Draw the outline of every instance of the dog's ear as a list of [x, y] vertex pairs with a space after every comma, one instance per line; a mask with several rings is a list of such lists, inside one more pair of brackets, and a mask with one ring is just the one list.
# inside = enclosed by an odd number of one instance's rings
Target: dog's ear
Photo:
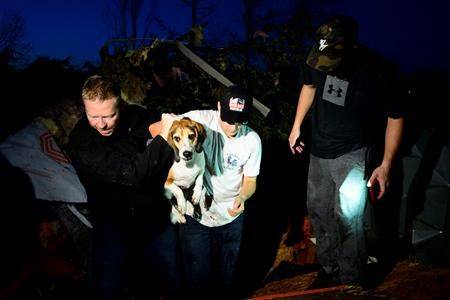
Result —
[[203, 151], [203, 145], [205, 141], [206, 137], [206, 131], [203, 125], [197, 122], [194, 122], [194, 127], [197, 133], [197, 144], [195, 148], [196, 152], [199, 153]]
[[174, 151], [174, 158], [175, 162], [179, 162], [180, 161], [180, 157], [178, 148], [174, 147], [172, 147]]
[[174, 121], [169, 131], [167, 142], [174, 152], [174, 160], [177, 162], [181, 161], [180, 160], [179, 151], [175, 144], [173, 140], [173, 136], [176, 130], [179, 126], [179, 121], [175, 120], [177, 121]]

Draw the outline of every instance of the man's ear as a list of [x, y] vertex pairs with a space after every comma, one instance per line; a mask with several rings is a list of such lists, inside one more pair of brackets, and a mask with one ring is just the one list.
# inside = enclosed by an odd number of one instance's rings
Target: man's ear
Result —
[[175, 162], [179, 162], [180, 161], [180, 157], [178, 148], [174, 147], [172, 147], [172, 148], [174, 152], [174, 158]]

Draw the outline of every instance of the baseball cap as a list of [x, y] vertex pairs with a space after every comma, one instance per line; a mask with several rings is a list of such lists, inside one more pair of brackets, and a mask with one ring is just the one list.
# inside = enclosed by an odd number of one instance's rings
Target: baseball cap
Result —
[[331, 72], [337, 69], [341, 63], [349, 49], [353, 47], [357, 42], [357, 22], [352, 18], [348, 16], [337, 16], [320, 26], [317, 31], [315, 43], [308, 55], [306, 62], [308, 65], [316, 69], [326, 72]]
[[244, 89], [240, 86], [234, 85], [225, 89], [220, 98], [220, 116], [221, 120], [231, 124], [238, 123], [246, 123], [249, 119], [251, 114], [253, 102], [253, 97]]

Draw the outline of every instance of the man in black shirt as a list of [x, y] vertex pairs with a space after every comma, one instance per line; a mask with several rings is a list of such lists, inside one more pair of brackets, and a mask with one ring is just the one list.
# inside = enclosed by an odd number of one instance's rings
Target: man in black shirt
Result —
[[[307, 58], [306, 65], [303, 71], [303, 84], [299, 98], [295, 120], [289, 138], [290, 147], [293, 154], [302, 152], [304, 146], [300, 136], [302, 121], [311, 109], [311, 154], [308, 181], [308, 195], [307, 206], [317, 240], [317, 258], [322, 267], [317, 283], [322, 284], [337, 282], [344, 284], [361, 283], [364, 267], [367, 260], [363, 222], [363, 214], [368, 192], [366, 185], [376, 189], [374, 198], [379, 199], [384, 195], [389, 183], [390, 172], [399, 147], [403, 129], [403, 118], [392, 89], [392, 72], [390, 66], [366, 48], [357, 43], [357, 23], [349, 17], [337, 16], [318, 28], [317, 41]], [[373, 155], [381, 148], [378, 160]]]
[[160, 115], [153, 114], [138, 106], [125, 104], [120, 98], [120, 92], [111, 82], [100, 76], [91, 76], [85, 83], [82, 90], [82, 98], [86, 114], [77, 124], [70, 135], [69, 146], [69, 154], [88, 195], [88, 202], [93, 223], [92, 271], [91, 281], [94, 299], [123, 299], [129, 297], [148, 299], [159, 298], [161, 293], [171, 296], [177, 289], [177, 274], [175, 243], [175, 231], [168, 218], [170, 206], [163, 196], [163, 186], [173, 158], [173, 152], [166, 141], [174, 116], [163, 113], [161, 117], [162, 130], [158, 136], [152, 137], [148, 129], [149, 124], [158, 120]]

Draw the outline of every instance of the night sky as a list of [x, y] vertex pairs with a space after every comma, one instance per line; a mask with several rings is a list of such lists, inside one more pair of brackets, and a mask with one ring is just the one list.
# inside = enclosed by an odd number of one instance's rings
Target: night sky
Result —
[[[450, 26], [449, 5], [446, 0], [430, 0], [426, 1], [416, 0], [334, 0], [325, 9], [329, 12], [343, 13], [356, 17], [360, 26], [360, 41], [379, 52], [400, 65], [403, 71], [408, 72], [432, 68], [450, 71], [450, 40], [448, 30]], [[0, 0], [0, 13], [13, 10], [20, 11], [26, 20], [27, 40], [32, 46], [31, 58], [40, 55], [55, 58], [72, 57], [74, 63], [81, 63], [87, 60], [98, 61], [98, 50], [111, 36], [106, 15], [108, 0], [4, 0]], [[213, 15], [208, 20], [210, 28], [215, 28], [216, 32], [240, 32], [239, 14], [241, 7], [239, 0], [216, 0], [219, 4]], [[186, 32], [190, 24], [190, 11], [178, 0], [162, 0], [159, 5], [157, 15], [171, 29], [181, 33]], [[161, 31], [157, 24], [153, 24], [153, 30], [165, 38], [165, 33]], [[288, 2], [279, 0], [280, 3]]]

